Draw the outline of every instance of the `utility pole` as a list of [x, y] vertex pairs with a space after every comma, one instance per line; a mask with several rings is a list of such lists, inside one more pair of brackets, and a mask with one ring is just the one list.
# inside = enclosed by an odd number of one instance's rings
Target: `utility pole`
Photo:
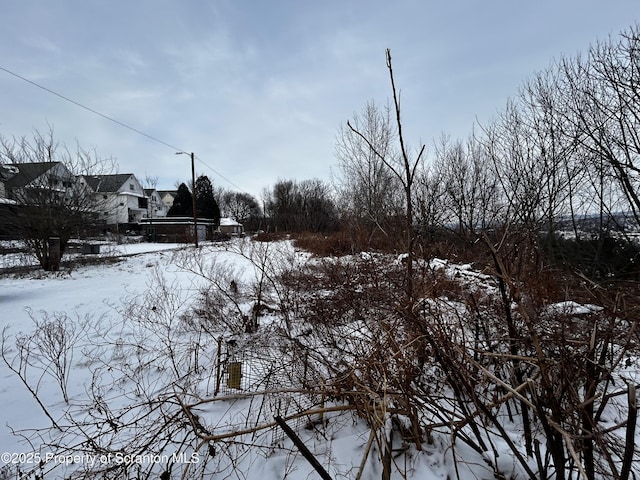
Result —
[[[191, 162], [192, 184], [192, 206], [193, 214], [194, 236], [194, 244], [197, 249], [199, 247], [198, 240], [197, 215], [196, 209], [195, 186], [195, 176], [194, 155], [193, 151], [190, 154]], [[187, 152], [184, 152], [176, 152], [176, 155], [187, 154]]]
[[197, 213], [196, 208], [196, 201], [195, 178], [194, 154], [192, 151], [190, 154], [191, 162], [192, 184], [192, 207], [193, 211], [194, 233], [195, 233], [194, 238], [194, 243], [196, 248], [200, 247], [199, 246], [198, 241]]

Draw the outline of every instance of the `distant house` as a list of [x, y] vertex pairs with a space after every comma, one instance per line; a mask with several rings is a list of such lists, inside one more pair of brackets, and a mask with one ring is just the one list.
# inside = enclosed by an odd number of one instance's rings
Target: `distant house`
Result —
[[160, 194], [161, 193], [154, 189], [144, 189], [144, 193], [148, 200], [148, 206], [147, 211], [146, 218], [151, 218], [166, 217], [169, 207], [163, 202]]
[[175, 199], [177, 195], [177, 190], [162, 190], [158, 191], [161, 200], [163, 204], [167, 207], [167, 211], [172, 207]]
[[226, 218], [220, 218], [219, 232], [232, 235], [241, 235], [243, 232], [243, 224], [239, 223], [233, 219], [228, 217]]
[[116, 226], [120, 229], [133, 229], [144, 218], [148, 215], [149, 201], [142, 186], [134, 174], [120, 174], [89, 176], [82, 177], [81, 181], [93, 191], [99, 211], [99, 216], [109, 226]]
[[[9, 238], [27, 238], [34, 241], [37, 249], [48, 237], [58, 237], [64, 246], [70, 235], [76, 235], [87, 232], [86, 224], [93, 225], [91, 212], [92, 198], [84, 192], [73, 173], [62, 162], [24, 162], [26, 163], [5, 164], [0, 167], [0, 234]], [[42, 249], [38, 251], [42, 259], [47, 258], [47, 249]]]
[[35, 162], [31, 163], [20, 163], [1, 166], [0, 175], [0, 192], [3, 197], [14, 201], [19, 204], [25, 204], [36, 203], [42, 199], [42, 194], [46, 192], [46, 198], [50, 199], [52, 195], [56, 196], [65, 196], [70, 194], [75, 184], [75, 176], [60, 162]]

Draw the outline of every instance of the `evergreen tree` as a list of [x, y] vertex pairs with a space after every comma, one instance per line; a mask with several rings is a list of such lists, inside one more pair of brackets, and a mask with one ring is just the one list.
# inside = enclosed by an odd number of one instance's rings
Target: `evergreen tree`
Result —
[[169, 210], [167, 214], [169, 216], [189, 216], [193, 215], [192, 195], [185, 183], [181, 183], [178, 188], [176, 198], [175, 198], [172, 206]]
[[198, 217], [214, 220], [215, 224], [219, 224], [220, 214], [220, 210], [213, 193], [213, 186], [210, 180], [207, 176], [203, 175], [196, 179], [194, 188], [196, 201], [196, 210]]

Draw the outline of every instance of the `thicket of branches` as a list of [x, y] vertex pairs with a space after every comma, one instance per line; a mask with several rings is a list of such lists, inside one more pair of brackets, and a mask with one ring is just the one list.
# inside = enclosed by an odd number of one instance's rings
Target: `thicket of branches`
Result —
[[[443, 138], [436, 146], [432, 163], [418, 165], [412, 197], [416, 225], [429, 241], [433, 232], [452, 231], [464, 240], [474, 241], [484, 233], [501, 227], [545, 235], [545, 250], [551, 260], [571, 263], [597, 274], [608, 274], [605, 263], [620, 250], [625, 234], [638, 227], [638, 117], [637, 74], [640, 61], [636, 52], [640, 43], [637, 26], [617, 37], [598, 43], [584, 57], [566, 58], [556, 62], [523, 85], [518, 96], [510, 100], [494, 121], [480, 127], [466, 140]], [[371, 102], [351, 123], [366, 141], [345, 126], [339, 135], [337, 152], [342, 174], [339, 179], [342, 213], [356, 229], [367, 224], [371, 236], [382, 235], [394, 236], [396, 230], [384, 224], [403, 214], [402, 185], [382, 159], [398, 159], [398, 127], [392, 124], [389, 107], [381, 108]], [[637, 250], [626, 244], [627, 262], [637, 257]], [[366, 250], [368, 244], [357, 246]]]
[[[406, 258], [381, 253], [310, 261], [281, 242], [237, 241], [233, 246], [184, 251], [177, 264], [197, 277], [195, 290], [157, 276], [144, 295], [137, 295], [118, 308], [120, 319], [34, 315], [34, 331], [14, 337], [4, 332], [2, 359], [22, 381], [51, 422], [49, 426], [15, 432], [18, 441], [31, 443], [38, 451], [126, 458], [156, 458], [160, 461], [106, 462], [94, 465], [66, 466], [78, 478], [206, 478], [212, 474], [240, 478], [262, 457], [284, 455], [292, 467], [299, 452], [278, 433], [277, 417], [291, 424], [309, 442], [330, 442], [336, 430], [360, 423], [366, 433], [362, 441], [362, 457], [334, 464], [326, 449], [314, 453], [332, 476], [408, 478], [423, 454], [437, 458], [453, 472], [470, 470], [499, 478], [630, 478], [637, 463], [635, 401], [638, 345], [637, 312], [593, 289], [594, 304], [551, 303], [545, 293], [550, 287], [540, 277], [542, 266], [524, 262], [533, 246], [521, 241], [516, 257], [511, 237], [495, 255], [495, 268], [484, 273], [441, 260], [415, 260], [411, 296], [407, 296]], [[91, 372], [91, 383], [82, 391], [68, 385], [72, 358]], [[60, 475], [64, 466], [51, 463], [35, 466], [32, 475]], [[252, 279], [241, 272], [249, 266], [256, 272]], [[235, 256], [229, 262], [217, 258], [221, 253]], [[234, 381], [233, 365], [240, 365]]]
[[[392, 115], [371, 105], [342, 132], [339, 144], [349, 192], [357, 184], [359, 191], [378, 200], [383, 209], [358, 218], [389, 218], [383, 208], [401, 205], [405, 222], [402, 229], [385, 229], [379, 220], [370, 221], [370, 228], [396, 237], [405, 250], [404, 296], [383, 303], [399, 313], [377, 315], [378, 323], [390, 322], [387, 332], [372, 336], [385, 344], [379, 351], [395, 353], [376, 365], [387, 385], [407, 396], [409, 405], [442, 405], [443, 397], [433, 398], [413, 376], [425, 373], [423, 365], [437, 366], [453, 407], [451, 413], [431, 412], [444, 419], [458, 418], [462, 428], [455, 435], [479, 453], [497, 452], [490, 431], [506, 442], [524, 477], [533, 478], [628, 478], [635, 453], [636, 377], [617, 377], [623, 360], [636, 364], [638, 284], [625, 282], [623, 289], [611, 277], [623, 278], [624, 271], [610, 271], [615, 262], [606, 254], [626, 254], [626, 268], [638, 258], [638, 247], [628, 235], [636, 229], [637, 149], [634, 127], [632, 72], [638, 67], [640, 36], [635, 28], [618, 40], [590, 49], [588, 61], [564, 60], [525, 85], [517, 98], [510, 101], [498, 119], [466, 142], [443, 140], [436, 151], [436, 162], [428, 169], [421, 167], [421, 148], [412, 162], [406, 151], [389, 52], [387, 58], [394, 100]], [[437, 291], [438, 282], [413, 270], [414, 241], [420, 232], [425, 262], [434, 253], [433, 232], [449, 232], [445, 238], [454, 238], [495, 283], [495, 294], [485, 295], [453, 289], [443, 298]], [[405, 191], [404, 203], [394, 202], [361, 172], [374, 173], [381, 169]], [[570, 300], [574, 294], [598, 304], [592, 313], [577, 316], [571, 310], [550, 312], [547, 306], [558, 300]], [[505, 416], [511, 421], [517, 416], [523, 427], [516, 441], [505, 429]], [[613, 408], [623, 420], [613, 427], [605, 420], [603, 412]], [[417, 445], [425, 433], [414, 418], [410, 425]], [[568, 258], [565, 242], [578, 248], [582, 258]], [[395, 362], [396, 356], [409, 351], [403, 371]], [[579, 294], [574, 278], [587, 279], [593, 278]], [[495, 463], [494, 475], [507, 475]], [[517, 446], [522, 440], [526, 447], [523, 455]], [[606, 252], [607, 241], [617, 246]], [[462, 303], [456, 307], [451, 306], [453, 298]], [[395, 112], [395, 126], [388, 120]], [[563, 261], [570, 269], [558, 268]], [[355, 213], [359, 200], [351, 204]], [[563, 240], [561, 230], [571, 238]]]
[[[413, 172], [411, 193], [412, 223], [420, 240], [430, 244], [440, 240], [465, 245], [498, 228], [528, 232], [540, 240], [541, 250], [550, 262], [577, 268], [594, 280], [615, 276], [637, 279], [638, 249], [629, 236], [638, 226], [639, 185], [638, 146], [638, 55], [639, 33], [636, 25], [620, 35], [599, 42], [582, 56], [560, 59], [529, 79], [490, 123], [478, 126], [467, 139], [452, 139], [444, 134], [430, 154], [431, 159], [417, 163]], [[409, 251], [404, 227], [407, 223], [406, 175], [394, 175], [394, 167], [405, 157], [394, 104], [379, 105], [372, 101], [339, 130], [336, 147], [338, 166], [334, 181], [341, 242], [344, 253], [379, 248]], [[272, 203], [290, 218], [303, 215], [301, 203], [292, 202], [283, 181], [271, 195]], [[282, 222], [280, 229], [300, 231], [300, 223]]]

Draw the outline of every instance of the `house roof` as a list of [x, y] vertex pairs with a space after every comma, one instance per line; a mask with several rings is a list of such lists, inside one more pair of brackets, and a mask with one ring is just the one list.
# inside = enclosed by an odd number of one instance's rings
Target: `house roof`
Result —
[[123, 192], [118, 192], [118, 195], [121, 196], [128, 196], [140, 198], [146, 198], [145, 195], [142, 195], [138, 193], [127, 191], [121, 191]]
[[158, 190], [159, 195], [162, 197], [163, 197], [168, 194], [172, 196], [174, 198], [176, 198], [177, 194], [177, 190]]
[[[9, 168], [13, 167], [19, 171], [7, 180], [5, 184], [8, 188], [19, 188], [24, 187], [60, 163], [61, 162], [36, 162], [32, 163], [20, 163], [8, 165]], [[6, 170], [7, 166], [4, 167]]]
[[113, 174], [109, 175], [87, 176], [84, 177], [88, 185], [96, 192], [117, 192], [122, 186], [134, 174], [129, 173], [125, 174]]
[[220, 218], [220, 226], [241, 226], [243, 225], [239, 223], [233, 219], [228, 217], [224, 217]]

